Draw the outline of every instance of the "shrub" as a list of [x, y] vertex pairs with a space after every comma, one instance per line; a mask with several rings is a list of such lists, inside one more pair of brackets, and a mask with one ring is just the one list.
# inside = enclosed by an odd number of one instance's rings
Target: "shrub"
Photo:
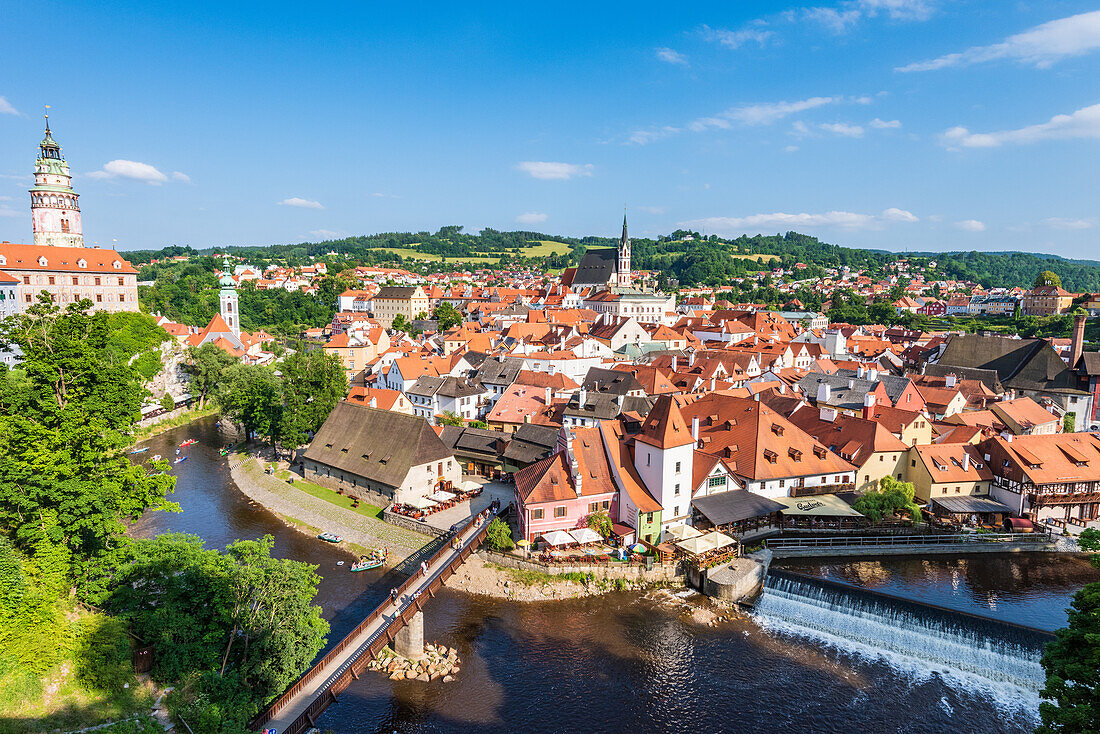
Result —
[[853, 505], [854, 509], [875, 522], [894, 515], [897, 511], [907, 511], [913, 523], [920, 522], [922, 516], [920, 508], [915, 504], [914, 497], [915, 491], [912, 483], [899, 481], [888, 476], [882, 479], [878, 490], [869, 492], [859, 497]]
[[511, 550], [514, 546], [510, 525], [498, 517], [492, 520], [489, 525], [486, 532], [486, 544], [491, 550], [498, 551], [504, 551]]

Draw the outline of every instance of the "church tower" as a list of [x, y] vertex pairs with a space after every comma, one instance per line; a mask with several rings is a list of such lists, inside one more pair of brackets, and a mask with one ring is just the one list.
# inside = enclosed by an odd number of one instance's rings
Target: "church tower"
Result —
[[78, 196], [72, 189], [69, 167], [61, 153], [61, 146], [53, 139], [46, 114], [45, 136], [40, 145], [40, 152], [35, 164], [35, 185], [30, 189], [33, 233], [33, 243], [38, 246], [84, 247]]
[[238, 297], [236, 289], [236, 282], [227, 272], [219, 281], [221, 288], [219, 293], [220, 307], [220, 314], [234, 335], [239, 336], [240, 332]]
[[631, 243], [628, 235], [626, 214], [624, 211], [624, 216], [622, 232], [618, 247], [617, 283], [621, 286], [630, 286], [632, 280], [631, 267]]

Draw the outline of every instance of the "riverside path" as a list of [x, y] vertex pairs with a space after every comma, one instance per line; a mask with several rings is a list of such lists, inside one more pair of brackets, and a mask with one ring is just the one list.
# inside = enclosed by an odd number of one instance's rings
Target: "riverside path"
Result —
[[391, 596], [372, 611], [353, 631], [253, 720], [252, 727], [255, 731], [274, 731], [278, 734], [298, 734], [312, 727], [320, 713], [337, 698], [366, 667], [369, 662], [408, 625], [420, 625], [418, 639], [422, 642], [423, 606], [464, 561], [473, 553], [485, 538], [488, 525], [496, 513], [490, 509], [487, 514], [475, 516], [426, 562], [397, 589], [396, 600]]

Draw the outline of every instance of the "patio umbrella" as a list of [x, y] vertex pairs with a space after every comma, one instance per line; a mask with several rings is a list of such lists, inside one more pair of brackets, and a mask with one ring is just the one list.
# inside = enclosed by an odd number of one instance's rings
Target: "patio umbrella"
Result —
[[590, 528], [586, 527], [569, 531], [569, 535], [579, 544], [584, 544], [598, 542], [602, 539], [600, 535]]
[[645, 553], [647, 549], [645, 546], [640, 543], [634, 543], [630, 548], [631, 551], [635, 553]]
[[522, 539], [518, 541], [517, 540], [516, 545], [520, 547], [526, 547], [530, 545], [530, 541], [529, 541], [525, 539]]
[[553, 557], [559, 557], [563, 555], [564, 554], [560, 551], [556, 550], [551, 550], [549, 554]]

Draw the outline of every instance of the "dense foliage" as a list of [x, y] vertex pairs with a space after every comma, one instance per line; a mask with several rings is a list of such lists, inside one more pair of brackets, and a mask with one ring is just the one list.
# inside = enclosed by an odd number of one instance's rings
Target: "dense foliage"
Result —
[[1068, 622], [1066, 627], [1057, 631], [1056, 640], [1047, 646], [1042, 662], [1047, 678], [1041, 694], [1045, 700], [1040, 703], [1041, 726], [1037, 730], [1037, 734], [1091, 734], [1100, 730], [1100, 583], [1092, 583], [1077, 592], [1068, 611]]
[[222, 552], [204, 549], [201, 539], [180, 535], [164, 535], [152, 540], [137, 541], [121, 546], [103, 567], [110, 576], [109, 590], [95, 600], [130, 625], [136, 635], [157, 648], [152, 676], [163, 684], [183, 685], [174, 703], [193, 730], [212, 733], [248, 732], [247, 723], [266, 702], [283, 691], [310, 663], [323, 646], [329, 627], [313, 602], [319, 578], [313, 565], [271, 557], [272, 537], [232, 543]]
[[347, 394], [348, 384], [346, 372], [337, 356], [317, 350], [289, 354], [277, 370], [264, 366], [236, 364], [223, 370], [215, 398], [224, 416], [238, 423], [249, 436], [259, 436], [269, 441], [274, 449], [281, 445], [293, 448], [305, 443], [310, 435], [318, 430], [337, 403]]
[[912, 522], [920, 522], [923, 514], [914, 499], [915, 491], [912, 483], [899, 481], [887, 475], [880, 482], [879, 488], [875, 491], [868, 492], [857, 498], [853, 504], [854, 509], [875, 522], [893, 518], [898, 514], [907, 514]]
[[485, 543], [491, 550], [498, 551], [506, 551], [514, 548], [514, 544], [511, 533], [511, 529], [507, 522], [497, 516], [489, 524], [486, 531]]

